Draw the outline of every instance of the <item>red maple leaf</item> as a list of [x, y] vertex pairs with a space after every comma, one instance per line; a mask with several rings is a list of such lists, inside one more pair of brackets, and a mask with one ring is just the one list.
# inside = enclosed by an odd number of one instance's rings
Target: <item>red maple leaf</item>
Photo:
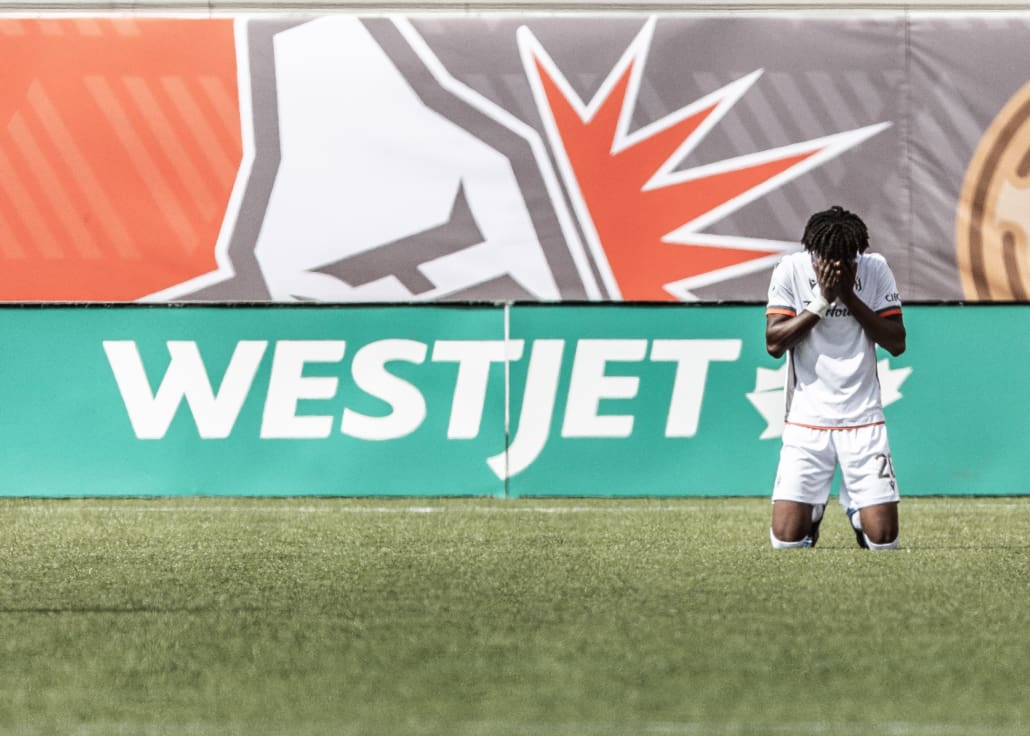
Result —
[[759, 267], [791, 246], [759, 239], [711, 237], [697, 231], [703, 226], [836, 155], [887, 126], [880, 125], [730, 159], [696, 169], [675, 172], [674, 167], [751, 85], [761, 72], [754, 73], [630, 135], [626, 132], [654, 23], [646, 24], [588, 107], [583, 105], [546, 53], [525, 28], [520, 33], [525, 63], [556, 153], [566, 162], [563, 172], [574, 198], [579, 196], [579, 214], [593, 238], [595, 258], [603, 252], [602, 273], [608, 277], [608, 290], [625, 300], [675, 300], [672, 285], [699, 276], [753, 262]]

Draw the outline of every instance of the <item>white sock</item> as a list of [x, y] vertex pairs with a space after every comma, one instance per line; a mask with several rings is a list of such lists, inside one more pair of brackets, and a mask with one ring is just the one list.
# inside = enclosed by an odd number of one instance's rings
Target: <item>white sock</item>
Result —
[[846, 510], [851, 526], [854, 530], [858, 531], [862, 530], [861, 514], [859, 509], [849, 509]]
[[801, 540], [790, 542], [785, 542], [775, 537], [771, 529], [770, 530], [770, 538], [771, 544], [774, 549], [790, 549], [811, 547], [811, 539], [807, 536]]
[[867, 535], [863, 534], [864, 537], [869, 550], [874, 551], [896, 550], [898, 546], [898, 538], [890, 542], [882, 544], [876, 544], [870, 541]]

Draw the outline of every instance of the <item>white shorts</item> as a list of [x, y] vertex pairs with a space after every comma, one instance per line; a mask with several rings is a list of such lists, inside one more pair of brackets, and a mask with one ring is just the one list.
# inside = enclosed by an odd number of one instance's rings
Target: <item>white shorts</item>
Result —
[[899, 501], [899, 494], [885, 425], [881, 423], [857, 428], [839, 429], [816, 429], [790, 424], [785, 425], [782, 438], [783, 442], [776, 479], [772, 496], [773, 500], [788, 500], [811, 504], [825, 504], [828, 499], [835, 469], [839, 464], [841, 471], [840, 503], [846, 507], [858, 508]]

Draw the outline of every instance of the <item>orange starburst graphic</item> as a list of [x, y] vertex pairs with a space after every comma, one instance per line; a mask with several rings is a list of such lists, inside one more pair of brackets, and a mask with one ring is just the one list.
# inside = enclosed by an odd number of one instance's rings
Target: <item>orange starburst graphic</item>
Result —
[[520, 29], [519, 40], [524, 65], [564, 180], [605, 287], [612, 298], [628, 300], [692, 300], [690, 289], [771, 266], [784, 252], [798, 245], [756, 238], [719, 236], [702, 232], [703, 228], [887, 127], [884, 123], [684, 170], [676, 168], [760, 76], [759, 70], [653, 123], [630, 133], [629, 128], [654, 27], [653, 19], [646, 24], [589, 103], [584, 105], [547, 53], [527, 28]]

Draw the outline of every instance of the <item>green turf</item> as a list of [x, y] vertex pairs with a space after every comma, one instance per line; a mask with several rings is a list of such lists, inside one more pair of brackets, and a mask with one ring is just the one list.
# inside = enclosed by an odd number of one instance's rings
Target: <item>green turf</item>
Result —
[[907, 499], [902, 508], [903, 550], [879, 554], [858, 550], [840, 512], [828, 516], [818, 549], [775, 552], [768, 548], [767, 499], [594, 501], [221, 499], [2, 500], [0, 509], [0, 734], [281, 734], [442, 735], [687, 734], [1024, 735], [1030, 723], [1030, 499]]

